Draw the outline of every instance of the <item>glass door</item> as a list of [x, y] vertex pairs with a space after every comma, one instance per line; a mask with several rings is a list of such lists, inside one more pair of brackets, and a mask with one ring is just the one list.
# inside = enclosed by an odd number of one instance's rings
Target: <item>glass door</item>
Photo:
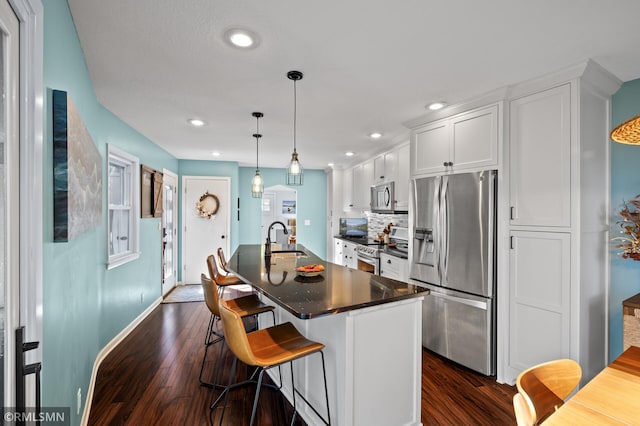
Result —
[[176, 249], [177, 245], [177, 175], [167, 170], [163, 170], [163, 227], [162, 248], [163, 260], [162, 283], [162, 294], [165, 295], [176, 285], [177, 265], [177, 253]]

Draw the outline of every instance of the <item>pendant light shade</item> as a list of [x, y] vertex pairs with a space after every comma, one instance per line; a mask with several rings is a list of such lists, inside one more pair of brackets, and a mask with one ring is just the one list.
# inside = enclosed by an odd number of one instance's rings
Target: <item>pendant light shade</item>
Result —
[[640, 116], [637, 116], [621, 124], [617, 127], [611, 132], [611, 139], [617, 142], [625, 144], [640, 146]]
[[260, 174], [258, 158], [259, 158], [258, 151], [259, 153], [259, 140], [262, 136], [259, 132], [259, 118], [263, 117], [263, 114], [260, 112], [255, 112], [251, 115], [256, 118], [256, 133], [253, 134], [253, 137], [256, 138], [256, 171], [251, 183], [251, 192], [253, 198], [261, 198], [263, 194], [264, 190], [263, 180]]
[[294, 109], [293, 132], [293, 140], [294, 144], [293, 151], [287, 170], [287, 177], [286, 181], [287, 185], [293, 185], [298, 186], [303, 184], [303, 170], [299, 160], [296, 148], [297, 106], [296, 82], [304, 77], [301, 71], [289, 71], [286, 76], [294, 82]]

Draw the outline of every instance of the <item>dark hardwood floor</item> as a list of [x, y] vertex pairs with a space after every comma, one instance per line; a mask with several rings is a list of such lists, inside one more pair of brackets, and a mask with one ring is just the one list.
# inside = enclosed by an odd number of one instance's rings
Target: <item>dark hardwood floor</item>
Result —
[[[210, 314], [203, 302], [161, 304], [104, 360], [98, 372], [89, 421], [89, 425], [197, 425], [218, 424], [222, 409], [208, 409], [211, 390], [199, 385], [198, 376], [204, 349], [204, 338]], [[493, 379], [482, 376], [423, 350], [422, 403], [422, 421], [424, 425], [502, 425], [515, 424], [512, 407], [513, 387], [496, 383]], [[279, 392], [263, 387], [258, 412], [257, 425], [280, 425], [289, 423], [292, 408]], [[224, 425], [248, 425], [254, 387], [238, 388], [230, 393], [229, 402], [224, 415]], [[218, 349], [217, 345], [210, 348], [204, 377], [211, 377]], [[228, 370], [232, 359], [226, 356], [224, 364]], [[239, 375], [248, 373], [240, 368]]]

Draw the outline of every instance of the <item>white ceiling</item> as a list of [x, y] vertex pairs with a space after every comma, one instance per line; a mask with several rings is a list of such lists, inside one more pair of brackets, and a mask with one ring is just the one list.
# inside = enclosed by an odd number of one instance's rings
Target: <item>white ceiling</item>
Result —
[[[285, 77], [288, 70], [300, 70], [305, 77], [297, 83], [298, 107], [298, 150], [303, 167], [324, 169], [330, 161], [339, 166], [364, 159], [407, 137], [403, 122], [428, 113], [423, 106], [436, 99], [456, 104], [501, 87], [533, 78], [591, 58], [625, 82], [640, 77], [640, 1], [636, 0], [437, 0], [335, 0], [313, 1], [273, 0], [68, 0], [99, 102], [123, 120], [179, 159], [237, 161], [242, 165], [255, 166], [255, 120], [250, 113], [261, 111], [260, 167], [286, 167], [293, 147], [293, 82]], [[237, 50], [223, 43], [222, 34], [230, 27], [244, 27], [260, 35], [260, 46], [250, 50]], [[203, 128], [193, 128], [186, 122], [194, 116], [209, 123]], [[366, 136], [373, 131], [383, 132], [383, 138], [374, 142]], [[349, 149], [357, 154], [350, 160], [343, 155]], [[213, 158], [213, 150], [223, 154]]]

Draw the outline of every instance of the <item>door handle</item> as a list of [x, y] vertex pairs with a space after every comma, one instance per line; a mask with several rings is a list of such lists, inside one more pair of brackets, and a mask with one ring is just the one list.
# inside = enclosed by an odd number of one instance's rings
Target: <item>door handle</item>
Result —
[[222, 234], [221, 239], [225, 239], [225, 235], [223, 235]]

